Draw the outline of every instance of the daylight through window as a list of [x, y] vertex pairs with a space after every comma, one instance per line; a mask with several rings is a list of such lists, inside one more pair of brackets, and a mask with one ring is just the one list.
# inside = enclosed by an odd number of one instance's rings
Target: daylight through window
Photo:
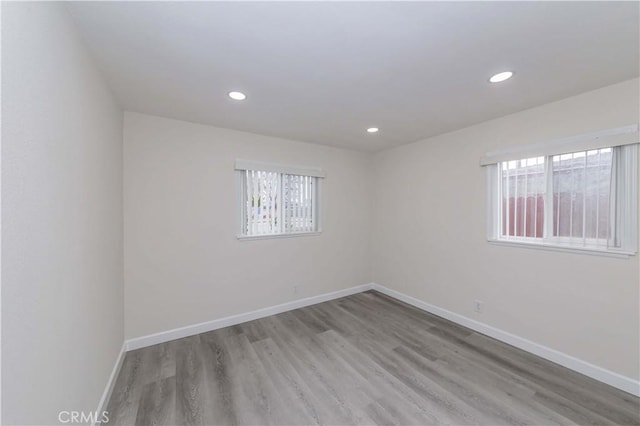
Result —
[[603, 147], [546, 155], [540, 155], [514, 160], [508, 159], [492, 162], [484, 158], [487, 176], [487, 231], [489, 240], [631, 254], [637, 252], [637, 171], [638, 155], [637, 144], [629, 143], [624, 145]]
[[[247, 162], [237, 162], [239, 185], [240, 213], [240, 228], [239, 237], [249, 237], [313, 233], [320, 231], [318, 197], [321, 172], [314, 170], [289, 167], [282, 167], [259, 164], [247, 164]], [[279, 169], [302, 173], [298, 174], [275, 171]]]

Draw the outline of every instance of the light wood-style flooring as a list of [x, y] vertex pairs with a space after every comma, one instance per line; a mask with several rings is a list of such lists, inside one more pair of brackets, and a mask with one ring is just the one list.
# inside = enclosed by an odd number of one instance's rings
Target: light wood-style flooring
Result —
[[526, 425], [578, 424], [583, 425], [640, 424], [640, 400], [631, 395], [376, 292], [371, 291], [127, 353], [108, 406], [111, 425], [263, 425], [360, 424], [447, 425]]

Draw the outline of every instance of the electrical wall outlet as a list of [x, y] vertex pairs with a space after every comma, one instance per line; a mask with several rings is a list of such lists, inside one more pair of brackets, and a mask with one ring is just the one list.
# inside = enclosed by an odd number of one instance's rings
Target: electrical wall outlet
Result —
[[483, 304], [485, 303], [479, 300], [475, 300], [474, 305], [474, 311], [478, 313], [482, 313], [483, 311]]

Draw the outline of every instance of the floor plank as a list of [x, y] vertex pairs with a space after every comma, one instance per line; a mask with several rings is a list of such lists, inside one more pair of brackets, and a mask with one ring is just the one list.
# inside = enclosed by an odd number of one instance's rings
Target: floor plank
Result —
[[110, 425], [259, 425], [438, 424], [546, 425], [561, 424], [603, 425], [607, 424], [640, 425], [640, 399], [629, 394], [374, 291], [370, 291], [242, 324], [141, 349], [127, 353], [108, 405]]

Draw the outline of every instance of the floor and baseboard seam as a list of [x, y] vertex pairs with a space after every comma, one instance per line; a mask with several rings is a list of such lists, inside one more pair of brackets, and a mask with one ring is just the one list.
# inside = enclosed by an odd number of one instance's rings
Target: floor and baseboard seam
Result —
[[364, 284], [332, 292], [296, 300], [277, 305], [201, 323], [130, 339], [125, 341], [127, 351], [133, 350], [153, 345], [210, 331], [285, 312], [366, 291], [372, 289], [372, 284]]
[[93, 425], [97, 425], [101, 423], [102, 415], [103, 412], [106, 411], [107, 405], [111, 396], [117, 378], [123, 363], [127, 351], [124, 341], [119, 353], [114, 366], [108, 380], [98, 406], [95, 417], [96, 421]]
[[378, 284], [371, 283], [372, 289], [423, 310], [508, 344], [582, 374], [636, 396], [640, 396], [640, 381], [622, 375], [567, 354], [478, 321], [425, 302], [416, 298]]
[[627, 377], [572, 356], [497, 328], [428, 303], [408, 295], [375, 283], [368, 283], [333, 292], [301, 299], [241, 314], [234, 315], [210, 321], [183, 327], [126, 340], [123, 348], [101, 401], [100, 408], [108, 399], [108, 395], [113, 387], [115, 378], [124, 357], [124, 351], [129, 351], [238, 324], [262, 318], [370, 290], [375, 290], [425, 311], [443, 318], [528, 352], [636, 396], [640, 396], [640, 381]]

